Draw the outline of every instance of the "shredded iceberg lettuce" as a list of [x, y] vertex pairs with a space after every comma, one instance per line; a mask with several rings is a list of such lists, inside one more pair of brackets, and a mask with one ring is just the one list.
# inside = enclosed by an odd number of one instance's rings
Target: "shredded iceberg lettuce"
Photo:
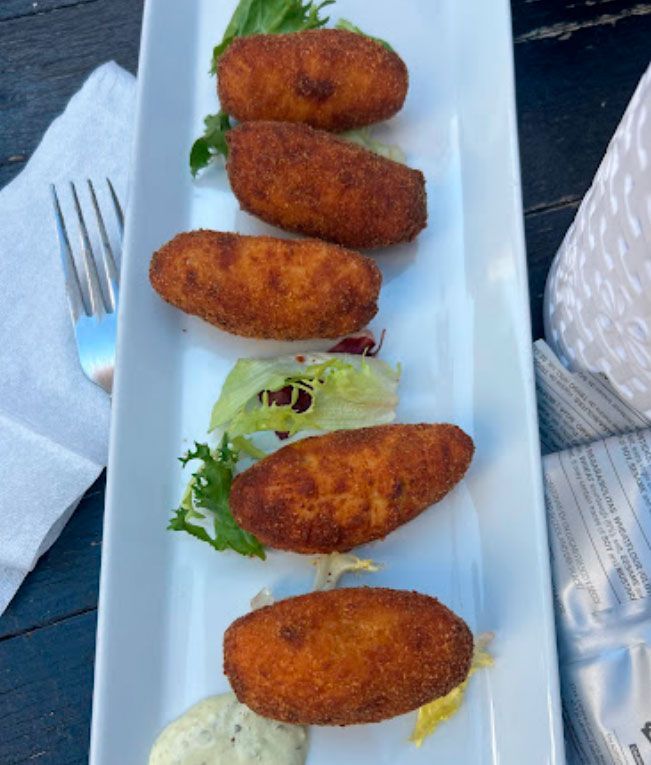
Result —
[[252, 611], [268, 606], [273, 605], [276, 601], [270, 589], [265, 586], [250, 600], [250, 607]]
[[380, 566], [370, 559], [362, 559], [352, 554], [335, 552], [319, 556], [313, 562], [316, 568], [316, 572], [313, 591], [326, 591], [336, 588], [342, 576], [348, 573], [373, 573], [379, 571]]
[[404, 153], [398, 145], [392, 144], [386, 144], [375, 139], [371, 134], [371, 128], [366, 127], [362, 128], [343, 132], [340, 136], [349, 141], [357, 144], [375, 153], [399, 163], [405, 164], [406, 159]]
[[446, 695], [431, 702], [419, 708], [415, 725], [410, 738], [411, 742], [420, 747], [426, 739], [435, 732], [439, 725], [449, 719], [458, 712], [462, 704], [470, 678], [477, 670], [492, 666], [494, 661], [487, 649], [490, 642], [494, 637], [493, 633], [483, 633], [476, 638], [472, 661], [468, 675], [465, 680]]
[[263, 431], [274, 431], [290, 435], [305, 430], [324, 430], [349, 429], [387, 423], [394, 419], [398, 401], [397, 390], [400, 374], [399, 364], [395, 369], [381, 360], [353, 354], [311, 353], [264, 359], [240, 359], [226, 379], [221, 394], [212, 411], [209, 430], [226, 429], [232, 439]]

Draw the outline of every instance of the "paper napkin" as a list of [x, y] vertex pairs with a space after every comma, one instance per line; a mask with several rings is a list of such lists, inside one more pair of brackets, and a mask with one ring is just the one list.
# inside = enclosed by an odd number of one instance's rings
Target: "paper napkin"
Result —
[[[104, 468], [107, 456], [110, 400], [106, 393], [85, 378], [79, 365], [66, 298], [49, 187], [54, 182], [66, 197], [70, 179], [83, 186], [89, 177], [101, 188], [110, 177], [122, 202], [126, 203], [130, 152], [135, 102], [135, 78], [111, 61], [94, 71], [60, 116], [52, 124], [22, 173], [0, 192], [0, 614], [4, 610], [28, 572], [57, 537], [82, 495]], [[79, 240], [74, 229], [69, 232], [73, 249]]]

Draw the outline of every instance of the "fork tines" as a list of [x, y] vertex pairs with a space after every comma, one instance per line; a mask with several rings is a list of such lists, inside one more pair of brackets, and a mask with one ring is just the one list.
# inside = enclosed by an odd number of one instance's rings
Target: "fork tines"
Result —
[[[75, 185], [70, 181], [70, 187], [81, 238], [81, 260], [83, 264], [83, 275], [79, 273], [72, 250], [57, 190], [52, 183], [51, 188], [68, 300], [74, 323], [83, 314], [96, 317], [115, 312], [117, 303], [119, 271], [92, 181], [88, 178], [87, 183], [100, 237], [105, 288], [102, 288], [97, 266], [97, 262]], [[116, 193], [110, 180], [106, 178], [121, 237], [123, 230], [123, 213]]]

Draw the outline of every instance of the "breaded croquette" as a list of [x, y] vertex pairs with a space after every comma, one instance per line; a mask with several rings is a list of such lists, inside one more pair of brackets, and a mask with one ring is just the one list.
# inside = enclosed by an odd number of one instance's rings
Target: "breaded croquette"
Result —
[[276, 451], [237, 476], [232, 485], [229, 504], [237, 523], [267, 546], [307, 554], [343, 551], [383, 537], [444, 497], [461, 479], [469, 466], [474, 450], [472, 439], [456, 426], [447, 424], [393, 424], [350, 430], [342, 430], [303, 439]]
[[276, 720], [295, 724], [342, 725], [376, 722], [405, 713], [448, 693], [466, 679], [472, 661], [473, 637], [464, 621], [434, 598], [419, 593], [381, 588], [343, 588], [290, 598], [247, 614], [230, 625], [224, 636], [224, 670], [238, 699], [258, 714]]
[[178, 235], [155, 253], [150, 263], [150, 281], [154, 288], [166, 301], [188, 313], [196, 315], [231, 333], [248, 337], [294, 340], [320, 337], [331, 338], [357, 331], [365, 326], [377, 312], [377, 302], [382, 274], [371, 259], [358, 253], [316, 240], [291, 241], [265, 236], [249, 236], [205, 230], [200, 230]]
[[364, 126], [387, 119], [399, 111], [404, 102], [408, 86], [408, 72], [400, 56], [368, 37], [344, 30], [320, 29], [287, 34], [264, 34], [235, 38], [220, 60], [218, 67], [218, 94], [222, 109], [239, 121], [270, 120], [304, 123], [323, 130], [341, 131]]
[[356, 248], [374, 248], [412, 240], [425, 225], [427, 216], [424, 178], [421, 172], [380, 156], [348, 141], [304, 125], [274, 122], [246, 122], [227, 132], [229, 151], [227, 169], [232, 188], [243, 209], [282, 228]]

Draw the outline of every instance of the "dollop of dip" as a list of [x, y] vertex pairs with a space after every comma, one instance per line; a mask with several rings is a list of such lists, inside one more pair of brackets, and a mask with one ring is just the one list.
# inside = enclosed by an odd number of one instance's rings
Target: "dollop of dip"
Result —
[[277, 722], [261, 717], [239, 702], [233, 693], [226, 693], [221, 695], [211, 696], [196, 704], [162, 731], [152, 748], [149, 759], [149, 765], [305, 765], [308, 740], [306, 727]]

